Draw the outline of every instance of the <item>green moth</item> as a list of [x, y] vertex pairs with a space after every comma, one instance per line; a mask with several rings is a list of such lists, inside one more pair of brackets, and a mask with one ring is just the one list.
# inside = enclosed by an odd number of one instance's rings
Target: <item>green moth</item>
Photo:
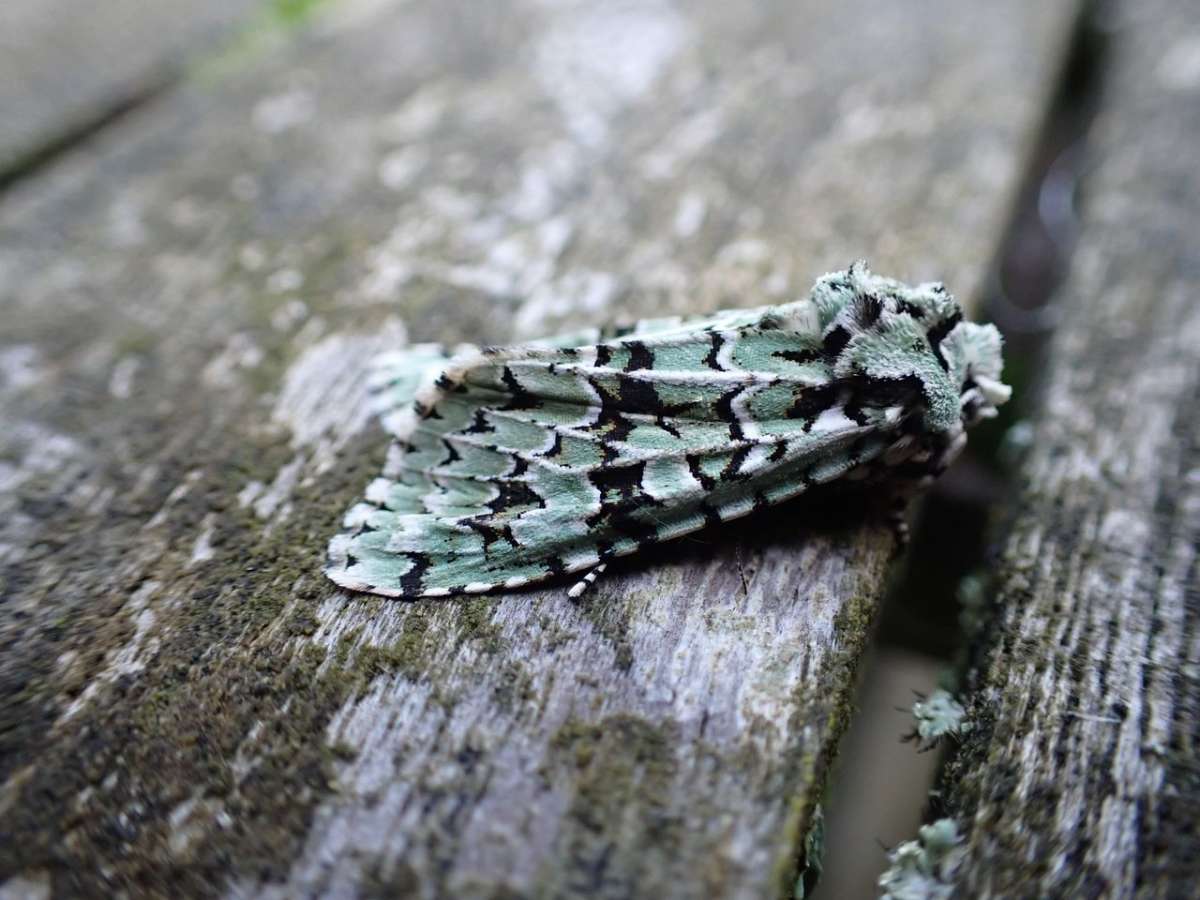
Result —
[[620, 331], [593, 330], [512, 347], [461, 349], [451, 356], [436, 345], [420, 345], [380, 359], [372, 385], [393, 441], [384, 470], [344, 519], [344, 531], [331, 540], [326, 574], [343, 588], [395, 597], [431, 597], [509, 589], [583, 572], [569, 594], [577, 597], [611, 559], [794, 498], [813, 485], [840, 479], [923, 481], [940, 472], [965, 445], [965, 428], [995, 413], [1011, 392], [1001, 381], [1001, 338], [993, 326], [964, 322], [960, 307], [940, 283], [914, 286], [874, 275], [859, 261], [848, 270], [824, 275], [806, 298], [783, 305], [718, 312], [702, 318], [648, 320]]

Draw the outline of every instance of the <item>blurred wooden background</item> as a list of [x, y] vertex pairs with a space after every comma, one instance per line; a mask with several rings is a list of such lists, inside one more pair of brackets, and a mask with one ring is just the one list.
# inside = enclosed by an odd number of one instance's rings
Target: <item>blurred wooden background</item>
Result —
[[[1186, 896], [1196, 882], [1197, 754], [1200, 324], [1194, 235], [1200, 203], [1190, 149], [1200, 134], [1200, 23], [1183, 0], [1128, 4], [793, 2], [447, 2], [355, 0], [105, 5], [105, 10], [14, 0], [0, 17], [0, 896], [769, 897], [812, 890], [817, 860], [804, 849], [820, 805], [830, 809], [821, 897], [870, 896], [889, 844], [913, 835], [921, 818], [953, 817], [963, 840], [934, 888], [974, 896]], [[1008, 439], [1006, 473], [977, 457], [947, 479], [905, 566], [892, 566], [892, 534], [868, 504], [806, 503], [617, 568], [578, 606], [561, 589], [414, 605], [340, 594], [318, 572], [328, 535], [380, 464], [387, 439], [368, 414], [361, 380], [370, 355], [409, 340], [516, 340], [587, 322], [789, 300], [858, 256], [905, 280], [944, 279], [969, 306], [1008, 327], [1027, 449]], [[954, 681], [971, 723], [926, 804], [938, 757], [896, 742], [912, 719], [885, 711], [941, 678]], [[982, 630], [960, 633], [953, 598], [958, 577], [980, 565], [989, 578]], [[890, 587], [874, 678], [860, 696], [858, 676]], [[1082, 96], [1069, 91], [1086, 40], [1105, 36]], [[1036, 269], [1038, 228], [1067, 219], [1051, 236], [1053, 266]], [[859, 705], [874, 713], [853, 727], [839, 770], [833, 763]], [[1062, 120], [1075, 123], [1069, 157], [1054, 141]]]

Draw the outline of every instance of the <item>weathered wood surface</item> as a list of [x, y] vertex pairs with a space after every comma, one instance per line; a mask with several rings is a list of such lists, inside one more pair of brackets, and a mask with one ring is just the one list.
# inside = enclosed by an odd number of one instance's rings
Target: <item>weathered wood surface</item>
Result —
[[91, 122], [108, 115], [157, 88], [180, 71], [188, 52], [210, 44], [248, 13], [265, 5], [264, 0], [154, 0], [107, 0], [95, 7], [70, 0], [4, 0], [0, 5], [0, 178]]
[[566, 602], [563, 589], [461, 601], [403, 604], [333, 592], [318, 571], [330, 532], [380, 464], [386, 441], [362, 402], [366, 359], [407, 339], [505, 339], [577, 322], [792, 298], [822, 272], [865, 254], [879, 270], [912, 279], [941, 276], [968, 296], [982, 279], [1057, 68], [1074, 9], [1033, 0], [986, 4], [841, 2], [645, 3], [394, 4], [219, 86], [183, 93], [109, 135], [100, 151], [19, 186], [1, 203], [0, 549], [4, 603], [0, 641], [0, 884], [71, 893], [302, 895], [755, 897], [789, 890], [804, 830], [847, 715], [853, 672], [881, 590], [892, 541], [883, 524], [851, 515], [831, 524], [793, 510], [678, 547], [610, 574], [581, 605]]
[[999, 564], [999, 623], [987, 631], [987, 648], [972, 706], [976, 729], [953, 766], [945, 795], [969, 835], [960, 892], [968, 897], [1191, 897], [1200, 885], [1200, 367], [1200, 191], [1194, 162], [1183, 148], [1200, 143], [1200, 36], [1192, 4], [1181, 0], [1129, 4], [1115, 34], [1105, 107], [1094, 127], [1080, 243], [1062, 296], [1064, 325], [1053, 343], [1044, 398], [1013, 526]]

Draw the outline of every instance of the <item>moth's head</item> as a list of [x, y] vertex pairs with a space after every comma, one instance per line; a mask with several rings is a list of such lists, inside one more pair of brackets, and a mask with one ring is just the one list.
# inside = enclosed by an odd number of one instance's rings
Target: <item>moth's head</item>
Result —
[[1011, 397], [1012, 389], [1000, 380], [1003, 366], [1002, 353], [1002, 336], [992, 324], [981, 325], [969, 322], [959, 322], [946, 336], [940, 344], [942, 358], [948, 363], [952, 381], [959, 389], [961, 417], [964, 425], [969, 427], [984, 419], [993, 418], [998, 414], [997, 408]]
[[857, 381], [882, 398], [910, 392], [919, 395], [923, 430], [952, 437], [982, 419], [997, 415], [996, 407], [1007, 400], [1012, 390], [1000, 381], [1002, 367], [1001, 338], [994, 326], [964, 322], [961, 307], [940, 282], [912, 286], [873, 274], [861, 260], [843, 272], [832, 273], [819, 279], [811, 295], [817, 310], [826, 354], [834, 359], [834, 375]]

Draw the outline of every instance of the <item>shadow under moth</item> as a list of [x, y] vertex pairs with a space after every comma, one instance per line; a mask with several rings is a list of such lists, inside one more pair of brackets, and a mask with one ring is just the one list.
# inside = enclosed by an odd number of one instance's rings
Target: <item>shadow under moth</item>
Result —
[[844, 479], [912, 488], [939, 474], [966, 444], [965, 428], [993, 415], [1011, 392], [1001, 381], [1001, 337], [994, 327], [964, 322], [961, 307], [940, 283], [911, 286], [872, 274], [861, 261], [848, 270], [824, 275], [806, 298], [783, 305], [721, 311], [705, 317], [646, 320], [628, 329], [587, 331], [510, 347], [465, 348], [452, 355], [428, 343], [380, 358], [370, 384], [393, 439], [382, 476], [374, 480], [330, 543], [327, 575], [343, 588], [393, 597], [431, 597], [517, 588], [574, 573], [584, 573], [568, 594], [578, 597], [613, 558], [790, 500], [814, 485]]

